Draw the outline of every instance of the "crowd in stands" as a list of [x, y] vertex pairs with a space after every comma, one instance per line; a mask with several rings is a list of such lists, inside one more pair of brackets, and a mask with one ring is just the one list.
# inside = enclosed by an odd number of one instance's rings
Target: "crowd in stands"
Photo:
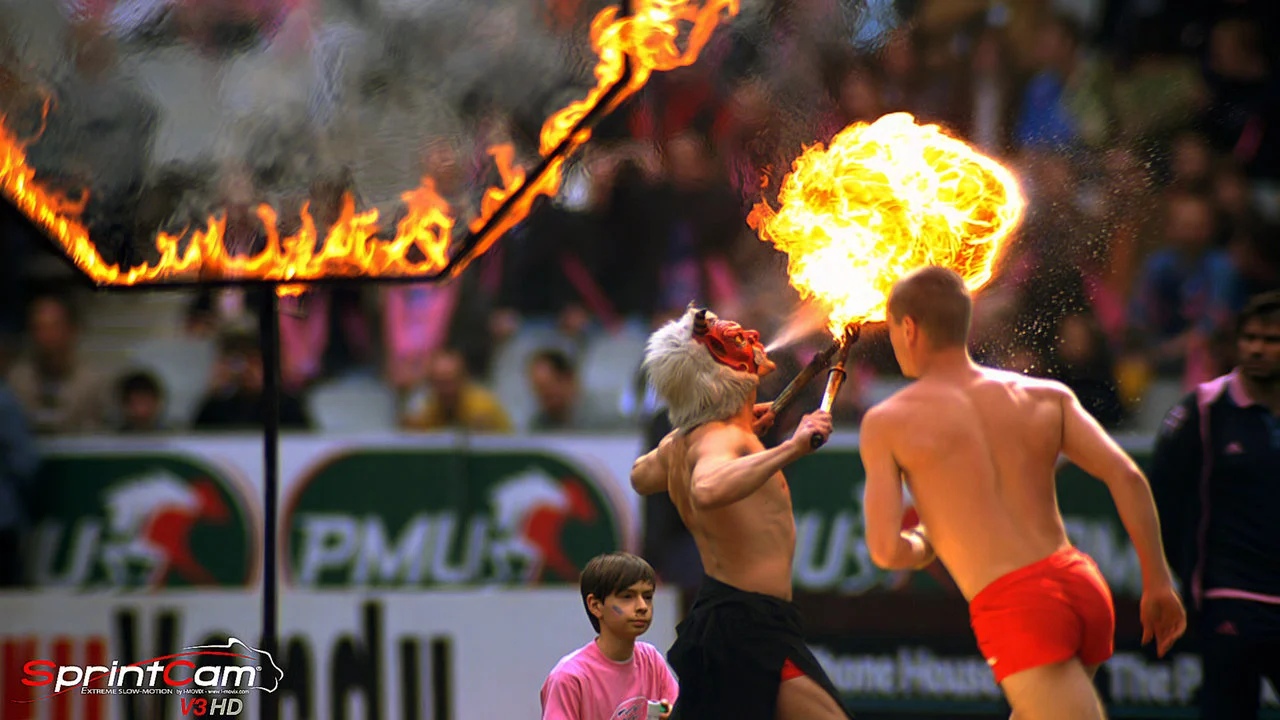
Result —
[[[896, 5], [909, 18], [867, 41], [850, 37], [844, 4], [819, 0], [783, 0], [753, 25], [720, 33], [693, 67], [657, 75], [611, 119], [566, 175], [563, 188], [450, 284], [324, 287], [281, 303], [281, 425], [287, 429], [327, 429], [312, 398], [323, 388], [354, 381], [387, 393], [395, 424], [406, 430], [639, 432], [656, 410], [637, 373], [644, 335], [695, 301], [775, 338], [799, 305], [780, 256], [746, 226], [747, 212], [769, 196], [803, 146], [827, 140], [847, 124], [902, 110], [946, 128], [1014, 168], [1030, 201], [1025, 221], [976, 307], [973, 352], [983, 362], [1064, 381], [1108, 428], [1128, 428], [1151, 383], [1164, 377], [1188, 388], [1231, 367], [1231, 316], [1254, 293], [1280, 286], [1280, 80], [1263, 28], [1279, 26], [1271, 3], [1181, 3], [924, 0]], [[105, 377], [92, 356], [76, 349], [88, 296], [23, 283], [19, 260], [2, 271], [8, 384], [37, 434], [185, 432], [256, 428], [261, 424], [263, 378], [255, 292], [221, 288], [192, 294], [180, 336], [209, 347], [213, 358], [187, 413], [167, 413], [169, 373], [139, 366]], [[886, 338], [871, 328], [855, 348], [856, 369], [836, 413], [837, 425], [852, 427], [875, 396], [874, 383], [898, 376]], [[482, 152], [474, 158], [434, 143], [423, 162], [446, 194], [481, 186], [491, 168]], [[818, 332], [778, 352], [780, 371], [761, 390], [769, 398], [830, 339]], [[539, 122], [477, 111], [476, 142], [496, 133], [534, 147]], [[331, 223], [351, 178], [317, 180], [309, 190], [318, 224]], [[0, 231], [8, 258], [44, 252], [8, 207]], [[239, 178], [250, 186], [229, 194], [228, 237], [247, 218], [256, 178]], [[549, 23], [585, 23], [590, 3], [552, 2]], [[819, 389], [795, 408], [813, 408]], [[148, 218], [169, 215], [147, 205]]]

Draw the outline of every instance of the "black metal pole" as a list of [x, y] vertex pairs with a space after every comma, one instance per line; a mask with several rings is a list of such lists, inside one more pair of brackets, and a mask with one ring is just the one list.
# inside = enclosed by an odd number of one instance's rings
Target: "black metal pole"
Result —
[[[260, 303], [260, 338], [263, 373], [262, 403], [263, 411], [263, 507], [264, 517], [263, 530], [262, 625], [261, 629], [262, 647], [280, 663], [278, 630], [278, 570], [277, 565], [279, 461], [280, 349], [279, 298], [273, 287], [268, 286]], [[279, 692], [260, 694], [262, 720], [276, 720], [279, 716]]]

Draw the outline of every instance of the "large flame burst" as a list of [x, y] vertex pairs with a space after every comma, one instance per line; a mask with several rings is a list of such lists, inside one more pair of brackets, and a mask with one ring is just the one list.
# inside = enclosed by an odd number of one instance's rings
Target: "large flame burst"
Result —
[[[298, 233], [281, 239], [275, 209], [263, 204], [256, 211], [268, 236], [265, 249], [256, 256], [231, 255], [224, 246], [225, 214], [209, 217], [206, 227], [177, 236], [161, 233], [154, 242], [160, 258], [154, 263], [125, 268], [105, 262], [81, 220], [86, 197], [73, 201], [35, 181], [36, 170], [26, 162], [26, 143], [6, 128], [0, 112], [0, 189], [33, 221], [57, 242], [76, 266], [99, 285], [133, 285], [147, 282], [210, 279], [250, 279], [278, 282], [281, 294], [299, 293], [301, 286], [287, 283], [331, 277], [424, 276], [445, 269], [455, 221], [455, 213], [436, 191], [432, 178], [424, 177], [419, 187], [401, 194], [407, 210], [392, 240], [379, 239], [380, 224], [376, 209], [357, 214], [353, 198], [345, 196], [341, 215], [320, 243], [315, 223], [304, 206]], [[605, 8], [592, 21], [591, 40], [599, 59], [594, 73], [598, 84], [586, 96], [547, 119], [540, 137], [541, 153], [546, 158], [567, 138], [569, 143], [499, 221], [488, 225], [505, 201], [524, 186], [527, 174], [513, 163], [514, 151], [508, 144], [489, 149], [499, 171], [501, 186], [486, 189], [478, 216], [468, 228], [473, 232], [485, 231], [477, 246], [481, 253], [528, 214], [536, 197], [559, 191], [564, 160], [592, 136], [589, 128], [568, 137], [577, 123], [609, 96], [608, 113], [641, 88], [653, 73], [693, 64], [722, 18], [738, 14], [739, 0], [634, 0], [632, 13], [621, 17], [617, 8]], [[610, 95], [608, 90], [624, 78], [628, 57], [632, 68], [625, 86]]]
[[818, 301], [829, 308], [830, 330], [839, 339], [848, 325], [884, 320], [888, 293], [895, 281], [920, 266], [941, 265], [959, 272], [972, 292], [990, 281], [999, 254], [1022, 217], [1026, 204], [1015, 177], [1005, 167], [959, 140], [945, 135], [937, 125], [918, 125], [910, 114], [895, 112], [870, 124], [858, 123], [841, 130], [826, 148], [819, 144], [803, 151], [780, 187], [777, 211], [763, 202], [755, 207], [747, 220], [760, 236], [788, 255], [789, 280], [805, 299]]

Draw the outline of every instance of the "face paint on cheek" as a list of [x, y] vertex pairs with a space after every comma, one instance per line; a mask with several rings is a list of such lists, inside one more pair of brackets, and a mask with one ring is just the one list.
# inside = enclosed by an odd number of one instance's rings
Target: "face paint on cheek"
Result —
[[616, 605], [612, 605], [611, 607], [615, 614], [621, 617], [625, 615], [624, 611], [621, 607]]

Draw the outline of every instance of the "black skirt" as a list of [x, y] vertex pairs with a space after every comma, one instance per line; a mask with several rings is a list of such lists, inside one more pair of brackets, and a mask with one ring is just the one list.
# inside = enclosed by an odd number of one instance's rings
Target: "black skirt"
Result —
[[782, 668], [788, 659], [834, 698], [840, 707], [844, 707], [834, 686], [805, 642], [801, 614], [794, 604], [772, 596], [741, 590], [705, 575], [698, 594], [688, 616], [677, 626], [677, 639], [668, 653], [668, 661], [679, 682], [679, 694], [670, 720], [774, 720]]

